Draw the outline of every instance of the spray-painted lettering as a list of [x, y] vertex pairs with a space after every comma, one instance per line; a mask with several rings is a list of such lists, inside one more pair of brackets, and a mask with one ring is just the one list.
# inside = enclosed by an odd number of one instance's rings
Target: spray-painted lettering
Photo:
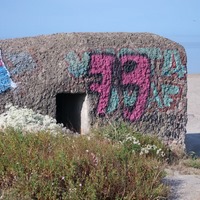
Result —
[[81, 77], [87, 74], [88, 69], [89, 65], [89, 60], [90, 58], [88, 53], [86, 52], [83, 54], [82, 59], [79, 59], [79, 58], [76, 54], [75, 52], [71, 52], [67, 54], [66, 59], [66, 60], [69, 64], [68, 71], [76, 77], [76, 78]]
[[183, 78], [186, 73], [186, 67], [182, 65], [179, 53], [177, 50], [165, 50], [163, 54], [159, 48], [139, 48], [133, 50], [129, 48], [123, 48], [117, 52], [113, 49], [106, 49], [105, 51], [97, 50], [94, 52], [85, 52], [80, 59], [75, 52], [69, 52], [67, 55], [66, 60], [68, 64], [68, 71], [76, 78], [89, 76], [98, 78], [89, 83], [88, 92], [97, 93], [99, 98], [96, 110], [99, 115], [111, 114], [117, 110], [122, 110], [123, 117], [131, 121], [139, 120], [147, 107], [151, 107], [151, 103], [156, 103], [158, 108], [159, 109], [170, 108], [174, 100], [174, 96], [178, 95], [180, 91], [179, 86], [177, 85], [162, 83], [156, 84], [153, 79], [156, 62], [162, 63], [162, 76], [167, 77], [174, 75], [179, 79]]
[[99, 101], [97, 109], [97, 111], [99, 115], [104, 114], [106, 113], [106, 109], [108, 105], [111, 88], [112, 72], [112, 68], [114, 64], [115, 59], [114, 56], [110, 55], [103, 54], [97, 55], [92, 55], [91, 58], [91, 64], [90, 74], [94, 75], [97, 74], [101, 74], [102, 78], [102, 79], [101, 83], [92, 83], [90, 86], [90, 90], [93, 91], [97, 92], [100, 94]]
[[135, 90], [137, 87], [137, 99], [135, 102], [135, 108], [130, 110], [130, 106], [124, 110], [124, 117], [131, 120], [132, 121], [137, 120], [140, 118], [144, 111], [146, 104], [147, 99], [149, 95], [150, 79], [150, 64], [149, 60], [146, 56], [142, 55], [127, 55], [120, 58], [121, 63], [122, 67], [122, 84], [130, 90], [130, 92]]
[[[91, 56], [90, 69], [90, 74], [94, 75], [97, 74], [101, 74], [102, 78], [100, 83], [92, 83], [89, 90], [94, 91], [99, 93], [99, 102], [97, 108], [97, 113], [100, 115], [104, 115], [108, 109], [110, 112], [110, 107], [108, 107], [109, 103], [110, 96], [117, 96], [117, 91], [112, 89], [113, 86], [112, 81], [115, 77], [112, 77], [113, 74], [119, 74], [119, 76], [121, 71], [121, 77], [118, 77], [121, 81], [117, 88], [122, 88], [123, 91], [127, 98], [124, 103], [124, 110], [123, 112], [124, 118], [128, 119], [132, 121], [139, 119], [143, 113], [145, 108], [147, 99], [149, 94], [150, 79], [150, 65], [149, 61], [147, 57], [143, 55], [127, 55], [122, 57], [118, 59], [115, 55], [105, 54], [94, 54]], [[136, 91], [134, 91], [137, 87], [138, 90], [134, 108], [131, 102], [132, 97], [129, 97], [129, 93], [133, 91], [136, 96]], [[118, 96], [117, 102], [119, 98]]]
[[171, 76], [173, 74], [177, 74], [179, 78], [183, 78], [186, 73], [186, 67], [181, 64], [180, 55], [178, 51], [179, 50], [165, 50], [164, 53], [164, 64], [162, 70], [162, 75], [167, 76]]

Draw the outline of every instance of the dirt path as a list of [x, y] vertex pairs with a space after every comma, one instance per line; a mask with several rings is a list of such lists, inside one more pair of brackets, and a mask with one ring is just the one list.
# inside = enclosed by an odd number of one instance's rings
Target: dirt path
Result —
[[[186, 142], [185, 140], [186, 145], [186, 149], [188, 153], [190, 152], [194, 152], [197, 154], [196, 155], [200, 156], [200, 74], [195, 74], [197, 75], [189, 75], [188, 78], [188, 120], [187, 129]], [[200, 170], [195, 170], [197, 171], [188, 169], [184, 172], [176, 168], [177, 169], [173, 169], [167, 170], [168, 175], [165, 179], [164, 182], [171, 186], [171, 194], [169, 198], [171, 200], [200, 200]], [[196, 171], [198, 175], [195, 175]]]
[[[181, 172], [177, 170], [169, 170], [167, 171], [168, 175], [164, 180], [164, 181], [167, 185], [171, 186], [171, 193], [169, 197], [169, 200], [200, 200], [200, 175], [190, 174], [181, 174]], [[192, 173], [191, 171], [190, 173]]]

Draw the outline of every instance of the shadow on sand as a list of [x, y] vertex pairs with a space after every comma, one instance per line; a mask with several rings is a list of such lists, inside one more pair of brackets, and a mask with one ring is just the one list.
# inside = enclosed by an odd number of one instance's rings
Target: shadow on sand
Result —
[[199, 158], [200, 156], [200, 133], [187, 133], [185, 139], [186, 149], [187, 153], [191, 154], [193, 151]]
[[170, 177], [166, 177], [163, 179], [163, 183], [168, 186], [170, 187], [170, 191], [171, 191], [167, 199], [169, 200], [173, 200], [180, 199], [180, 194], [178, 193], [180, 186], [181, 188], [184, 183], [184, 181], [183, 180], [175, 179], [174, 179]]

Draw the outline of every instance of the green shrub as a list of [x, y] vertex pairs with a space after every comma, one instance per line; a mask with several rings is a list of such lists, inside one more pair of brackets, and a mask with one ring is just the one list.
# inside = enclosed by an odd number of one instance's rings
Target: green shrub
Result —
[[[127, 128], [123, 127], [124, 132], [120, 128], [117, 132], [114, 129], [115, 136], [111, 136], [112, 139], [96, 133], [90, 136], [74, 136], [59, 134], [54, 135], [46, 132], [40, 132], [32, 134], [24, 134], [21, 132], [8, 129], [0, 133], [0, 190], [4, 191], [4, 199], [65, 199], [98, 199], [112, 199], [158, 199], [167, 195], [167, 187], [160, 182], [164, 176], [162, 159], [156, 153], [144, 154], [140, 154], [142, 148], [148, 145], [157, 145], [158, 149], [161, 148], [159, 141], [152, 143], [150, 137], [147, 139], [142, 136], [137, 136], [135, 140], [133, 137], [128, 138], [125, 133], [130, 134]], [[104, 127], [103, 134], [112, 134]], [[112, 127], [109, 131], [113, 131]], [[132, 143], [135, 143], [132, 147]]]
[[189, 157], [189, 158], [184, 160], [183, 163], [186, 167], [192, 167], [198, 169], [200, 169], [200, 158], [196, 157]]
[[158, 160], [166, 161], [168, 159], [170, 150], [154, 135], [144, 135], [140, 133], [136, 132], [134, 132], [132, 127], [125, 123], [117, 123], [119, 124], [104, 127], [94, 130], [94, 134], [108, 139], [115, 142], [121, 143], [125, 151], [126, 151], [132, 154], [134, 153], [146, 157], [154, 157]]

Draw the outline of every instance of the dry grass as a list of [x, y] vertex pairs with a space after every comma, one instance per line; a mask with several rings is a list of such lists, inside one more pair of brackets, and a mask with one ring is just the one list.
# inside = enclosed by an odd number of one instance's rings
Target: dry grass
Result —
[[[71, 136], [59, 134], [56, 136], [45, 132], [41, 132], [36, 134], [28, 134], [24, 135], [20, 132], [11, 130], [0, 133], [0, 190], [4, 192], [4, 199], [43, 199], [73, 199], [104, 199], [108, 200], [115, 199], [163, 199], [167, 196], [168, 188], [161, 182], [165, 175], [163, 165], [164, 161], [155, 154], [141, 155], [134, 151], [136, 146], [128, 144], [128, 147], [116, 141], [108, 139], [98, 135], [88, 137], [86, 136]], [[147, 144], [151, 142], [155, 141], [156, 145], [163, 145], [158, 140], [147, 138], [138, 134], [142, 141]], [[116, 130], [123, 134], [127, 127], [123, 127]], [[131, 131], [127, 128], [127, 132]]]

